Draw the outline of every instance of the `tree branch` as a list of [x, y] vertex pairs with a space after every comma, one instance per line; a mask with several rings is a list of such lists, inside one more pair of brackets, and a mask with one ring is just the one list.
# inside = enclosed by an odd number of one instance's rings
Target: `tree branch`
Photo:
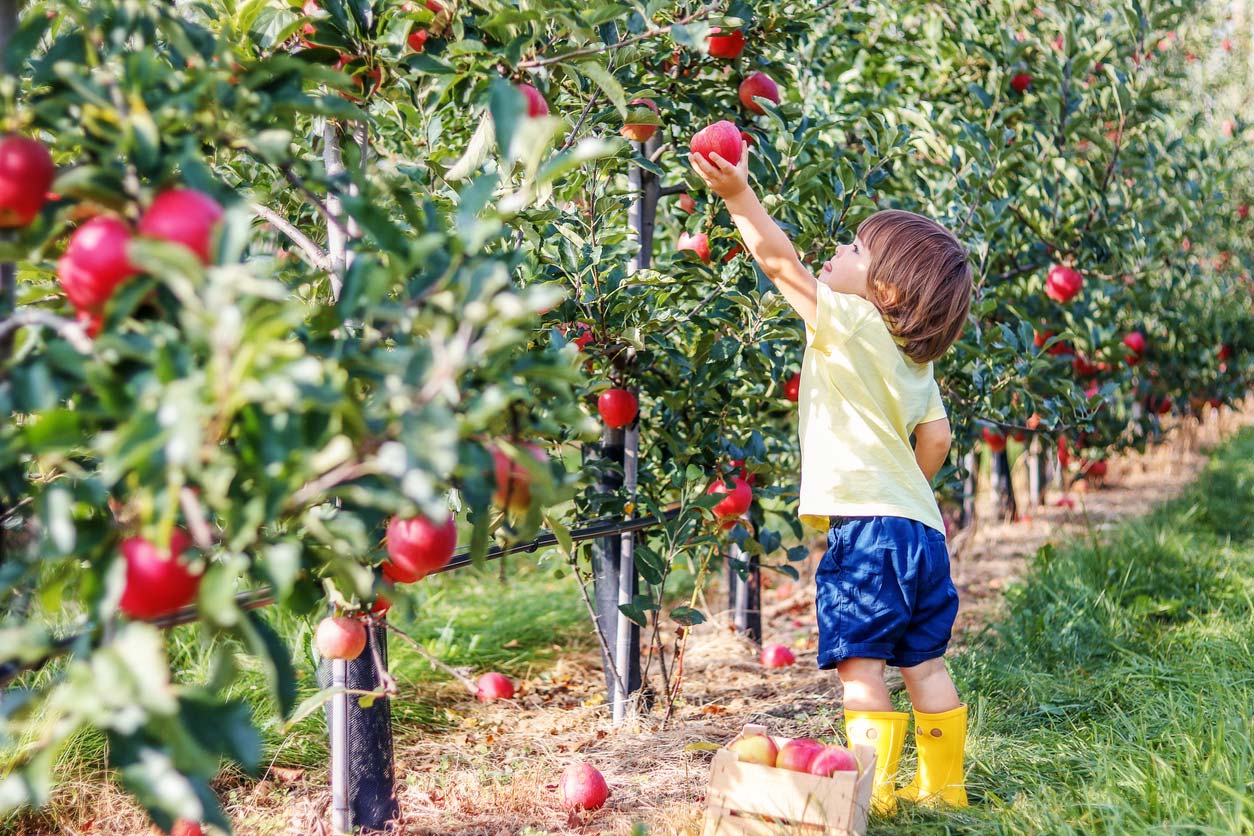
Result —
[[267, 207], [259, 203], [252, 203], [251, 207], [254, 213], [274, 227], [296, 245], [304, 255], [310, 264], [317, 269], [325, 271], [330, 271], [330, 260], [328, 255], [310, 238], [302, 232], [294, 225]]
[[81, 324], [38, 309], [25, 308], [17, 311], [7, 318], [0, 321], [0, 345], [12, 333], [23, 327], [35, 325], [51, 329], [64, 339], [80, 354], [88, 355], [93, 352], [93, 342]]
[[537, 68], [563, 62], [573, 58], [597, 54], [618, 49], [648, 39], [669, 33], [673, 26], [686, 24], [717, 11], [717, 3], [712, 3], [685, 17], [679, 19], [668, 25], [647, 30], [639, 35], [632, 36], [611, 44], [603, 44], [599, 46], [583, 48], [559, 55], [543, 58], [532, 59], [520, 62], [517, 67], [521, 69]]

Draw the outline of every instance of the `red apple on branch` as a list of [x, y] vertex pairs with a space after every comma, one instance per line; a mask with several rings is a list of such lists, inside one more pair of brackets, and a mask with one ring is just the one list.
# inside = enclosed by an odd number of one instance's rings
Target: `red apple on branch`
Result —
[[70, 302], [78, 309], [99, 311], [113, 294], [117, 286], [135, 275], [136, 271], [129, 261], [127, 247], [132, 237], [131, 230], [123, 220], [111, 216], [97, 216], [78, 228], [71, 237], [65, 253], [58, 263], [58, 278]]
[[677, 245], [677, 252], [688, 250], [693, 252], [704, 262], [708, 263], [711, 258], [711, 250], [707, 234], [703, 232], [692, 234], [681, 232]]
[[784, 384], [783, 389], [784, 396], [790, 401], [794, 402], [798, 402], [799, 398], [800, 380], [800, 373], [793, 373]]
[[384, 576], [396, 583], [412, 583], [447, 565], [451, 559], [457, 545], [457, 530], [455, 521], [451, 514], [438, 521], [422, 516], [405, 519], [394, 516], [388, 523], [385, 536], [385, 543], [389, 558], [382, 566]]
[[1004, 452], [1006, 448], [1006, 436], [988, 427], [983, 427], [982, 434], [984, 440], [991, 452], [996, 453]]
[[191, 571], [180, 559], [180, 555], [191, 543], [190, 537], [182, 530], [176, 529], [171, 533], [169, 548], [161, 549], [143, 537], [129, 537], [121, 543], [120, 550], [126, 565], [125, 585], [119, 606], [123, 613], [135, 619], [153, 619], [173, 612], [191, 603], [197, 593], [200, 581], [200, 573]]
[[205, 264], [211, 263], [211, 247], [214, 233], [223, 215], [223, 209], [215, 199], [200, 191], [184, 188], [172, 188], [158, 194], [139, 222], [138, 233], [142, 236], [180, 244], [190, 250]]
[[708, 52], [711, 56], [728, 59], [734, 59], [742, 53], [746, 43], [746, 38], [743, 30], [733, 30], [727, 33], [723, 34], [720, 27], [712, 27], [707, 38]]
[[1060, 303], [1068, 302], [1080, 292], [1083, 286], [1083, 276], [1079, 271], [1065, 265], [1053, 265], [1048, 272], [1046, 282], [1046, 295], [1051, 299]]
[[688, 214], [693, 214], [696, 209], [695, 199], [690, 194], [685, 192], [679, 196], [679, 205], [681, 210]]
[[0, 140], [0, 228], [25, 227], [33, 221], [48, 199], [48, 190], [57, 172], [49, 151], [42, 143], [26, 137], [11, 135]]
[[1017, 73], [1011, 78], [1010, 85], [1015, 91], [1021, 94], [1025, 93], [1030, 86], [1032, 81], [1032, 76], [1027, 73]]
[[526, 83], [519, 83], [516, 88], [525, 95], [528, 107], [528, 116], [532, 118], [547, 116], [549, 113], [549, 108], [546, 100], [537, 88], [530, 84]]
[[[780, 92], [778, 84], [765, 73], [758, 71], [753, 73], [741, 82], [738, 91], [740, 100], [747, 109], [757, 114], [765, 114], [764, 108], [754, 100], [756, 96], [768, 100], [778, 105], [780, 101]], [[742, 131], [742, 140], [744, 135]]]
[[602, 774], [599, 770], [587, 763], [574, 763], [567, 767], [562, 776], [560, 783], [563, 808], [569, 811], [583, 810], [592, 811], [599, 809], [604, 805], [609, 795], [609, 788]]
[[618, 388], [603, 391], [598, 400], [598, 411], [606, 425], [612, 428], [619, 428], [627, 426], [635, 419], [638, 412], [638, 401], [636, 395], [629, 390]]
[[359, 619], [343, 616], [324, 618], [318, 625], [315, 635], [315, 644], [319, 654], [322, 658], [334, 660], [352, 660], [358, 658], [366, 647], [367, 637], [364, 624]]
[[724, 499], [717, 503], [713, 508], [714, 514], [721, 519], [729, 519], [739, 517], [749, 510], [752, 500], [752, 489], [747, 480], [739, 476], [732, 476], [733, 487], [729, 489], [721, 478], [707, 488], [707, 495], [725, 495]]
[[422, 52], [429, 37], [428, 31], [424, 29], [414, 29], [407, 37], [407, 44], [412, 52]]
[[701, 155], [712, 164], [711, 154], [716, 153], [730, 164], [735, 166], [740, 160], [743, 141], [738, 127], [730, 121], [720, 120], [695, 133], [690, 142], [690, 151]]
[[[531, 473], [495, 446], [490, 449], [493, 460], [495, 480], [497, 487], [493, 500], [498, 506], [516, 511], [525, 511], [531, 504]], [[547, 455], [542, 448], [535, 444], [527, 442], [518, 445], [522, 454], [532, 456], [538, 463], [548, 464]]]
[[648, 141], [658, 130], [658, 125], [648, 123], [632, 122], [633, 114], [638, 120], [640, 112], [646, 108], [650, 110], [656, 115], [661, 115], [657, 105], [652, 99], [638, 98], [629, 103], [634, 108], [633, 112], [629, 113], [627, 121], [620, 130], [621, 135], [632, 141], [643, 143]]

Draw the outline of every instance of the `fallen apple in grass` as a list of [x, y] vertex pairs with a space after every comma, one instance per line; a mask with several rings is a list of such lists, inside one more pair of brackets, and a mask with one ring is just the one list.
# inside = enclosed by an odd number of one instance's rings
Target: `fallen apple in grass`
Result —
[[324, 618], [318, 625], [315, 635], [315, 644], [320, 655], [325, 659], [338, 660], [352, 660], [358, 658], [366, 647], [367, 636], [364, 624], [359, 619], [343, 616]]
[[816, 755], [811, 762], [808, 770], [810, 774], [830, 777], [837, 772], [857, 772], [859, 768], [858, 762], [852, 750], [842, 746], [827, 746]]
[[772, 767], [776, 765], [778, 754], [778, 748], [775, 743], [770, 737], [760, 734], [746, 734], [737, 738], [730, 743], [727, 748], [735, 754], [740, 762], [758, 764]]
[[512, 699], [515, 694], [515, 686], [509, 678], [497, 672], [489, 672], [482, 675], [478, 681], [476, 696], [480, 702], [487, 702]]
[[563, 808], [570, 811], [580, 810], [591, 811], [599, 809], [604, 805], [609, 795], [609, 788], [601, 772], [589, 764], [580, 762], [572, 764], [564, 771], [560, 784]]
[[773, 643], [764, 646], [761, 653], [761, 663], [767, 668], [777, 668], [789, 666], [795, 663], [795, 656], [789, 648], [781, 644]]
[[808, 772], [813, 761], [827, 746], [816, 739], [800, 738], [787, 741], [779, 749], [775, 766], [779, 768], [803, 773]]

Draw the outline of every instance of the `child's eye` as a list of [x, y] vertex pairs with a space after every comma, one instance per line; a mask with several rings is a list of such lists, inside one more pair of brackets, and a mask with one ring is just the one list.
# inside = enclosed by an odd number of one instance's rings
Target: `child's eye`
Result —
[[856, 242], [852, 244], [854, 254], [860, 254], [860, 251], [858, 246]]

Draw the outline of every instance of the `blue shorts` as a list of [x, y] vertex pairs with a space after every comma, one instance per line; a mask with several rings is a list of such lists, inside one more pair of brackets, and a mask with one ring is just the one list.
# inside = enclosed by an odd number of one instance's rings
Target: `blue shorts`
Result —
[[944, 535], [920, 522], [900, 517], [832, 517], [827, 547], [816, 572], [816, 606], [819, 630], [818, 666], [828, 670], [847, 658], [877, 658], [897, 667], [910, 667], [945, 654], [958, 608], [958, 597], [950, 575], [950, 563]]

